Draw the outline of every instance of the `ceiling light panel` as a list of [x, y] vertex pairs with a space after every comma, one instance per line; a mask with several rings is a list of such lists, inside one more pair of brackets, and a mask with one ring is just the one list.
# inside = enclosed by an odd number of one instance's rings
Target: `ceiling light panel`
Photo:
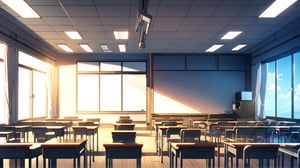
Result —
[[278, 15], [284, 11], [298, 0], [276, 0], [258, 17], [261, 18], [274, 18], [278, 16]]
[[58, 44], [56, 45], [61, 48], [66, 52], [70, 52], [68, 53], [74, 52], [70, 47], [65, 44]]
[[246, 44], [240, 44], [236, 46], [231, 50], [234, 51], [238, 51], [247, 46]]
[[119, 47], [119, 51], [122, 52], [126, 52], [126, 45], [124, 44], [119, 44], [118, 47]]
[[90, 53], [93, 52], [93, 51], [88, 44], [80, 44], [81, 48], [83, 48], [85, 51]]
[[21, 17], [26, 18], [40, 18], [40, 17], [27, 3], [23, 0], [2, 0], [2, 2], [3, 2], [9, 7], [21, 16]]
[[71, 39], [75, 40], [82, 39], [82, 38], [78, 32], [76, 31], [65, 31], [65, 34]]
[[109, 48], [107, 44], [102, 44], [100, 45], [103, 51], [106, 52], [112, 52]]
[[223, 47], [223, 44], [216, 44], [210, 47], [210, 48], [205, 51], [206, 52], [214, 52], [220, 48]]
[[230, 31], [228, 32], [220, 39], [225, 40], [231, 40], [235, 38], [243, 32], [240, 31]]
[[115, 39], [119, 40], [120, 39], [128, 39], [128, 31], [115, 31], [113, 32], [114, 34]]

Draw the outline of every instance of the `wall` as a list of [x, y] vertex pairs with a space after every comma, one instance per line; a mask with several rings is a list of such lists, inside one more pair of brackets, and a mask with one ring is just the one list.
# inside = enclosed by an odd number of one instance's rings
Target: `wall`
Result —
[[227, 112], [232, 112], [232, 104], [235, 100], [235, 92], [246, 90], [247, 78], [247, 67], [249, 63], [246, 55], [153, 55], [153, 86], [154, 90], [153, 107], [153, 113], [194, 113], [215, 114]]

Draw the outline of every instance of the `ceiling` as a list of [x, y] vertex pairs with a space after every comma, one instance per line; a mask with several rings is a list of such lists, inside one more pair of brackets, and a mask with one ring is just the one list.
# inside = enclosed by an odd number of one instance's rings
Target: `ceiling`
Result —
[[[59, 53], [65, 53], [55, 45], [58, 43], [65, 43], [77, 53], [85, 53], [78, 43], [87, 43], [93, 49], [95, 53], [104, 53], [99, 44], [107, 44], [113, 53], [119, 53], [118, 44], [126, 44], [127, 48], [127, 53], [204, 53], [212, 44], [223, 44], [225, 45], [216, 52], [218, 53], [233, 53], [232, 48], [238, 44], [242, 43], [248, 45], [243, 49], [235, 53], [248, 53], [253, 46], [295, 19], [300, 16], [300, 4], [298, 1], [291, 7], [276, 18], [270, 19], [262, 19], [258, 17], [274, 0], [149, 0], [148, 13], [153, 16], [149, 34], [146, 40], [144, 49], [140, 49], [138, 46], [139, 33], [135, 31], [136, 16], [138, 7], [138, 0], [24, 0], [42, 17], [38, 19], [25, 19], [20, 17], [3, 3], [0, 0], [0, 7], [12, 15], [27, 27], [39, 38]], [[221, 38], [227, 31], [238, 31], [244, 32], [233, 40], [221, 40]], [[112, 34], [115, 31], [129, 31], [129, 40], [116, 40]], [[63, 31], [75, 30], [79, 32], [83, 39], [81, 40], [70, 40]]]

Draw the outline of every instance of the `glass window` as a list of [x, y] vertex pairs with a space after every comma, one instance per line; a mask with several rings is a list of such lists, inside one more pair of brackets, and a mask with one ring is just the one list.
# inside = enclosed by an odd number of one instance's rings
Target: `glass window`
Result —
[[126, 111], [146, 111], [145, 106], [146, 108], [146, 75], [144, 74], [133, 75], [129, 74], [130, 75], [123, 75], [123, 110]]
[[47, 63], [44, 62], [34, 57], [23, 52], [19, 51], [19, 70], [18, 101], [18, 120], [24, 119], [28, 119], [34, 117], [46, 117], [47, 113], [47, 84], [46, 80]]
[[117, 74], [111, 74], [113, 75], [105, 74], [101, 74], [100, 77], [100, 110], [103, 111], [121, 111], [121, 75]]
[[78, 101], [78, 111], [98, 111], [99, 109], [99, 75], [97, 74], [88, 74], [82, 75], [84, 74], [79, 74], [78, 77], [77, 91], [78, 97], [77, 95]]
[[[125, 62], [120, 61], [120, 62], [77, 62], [78, 71], [77, 76], [77, 111], [83, 112], [96, 111], [111, 112], [132, 111], [146, 111], [146, 62]], [[96, 72], [99, 68], [100, 64], [100, 73]]]
[[7, 120], [4, 102], [5, 101], [4, 96], [5, 98], [4, 87], [4, 63], [3, 61], [6, 48], [6, 46], [2, 43], [0, 43], [0, 124], [5, 123], [7, 123]]
[[123, 62], [123, 71], [129, 71], [127, 72], [134, 71], [144, 72], [146, 71], [146, 67], [145, 62]]
[[31, 83], [31, 71], [27, 69], [20, 67], [19, 68], [19, 81], [18, 94], [18, 110], [19, 108], [18, 118], [19, 120], [24, 119], [29, 119], [31, 116], [31, 112], [32, 106], [31, 102], [32, 98], [31, 90], [32, 92]]
[[101, 71], [121, 71], [121, 62], [101, 62], [100, 65]]
[[291, 103], [292, 77], [292, 68], [291, 56], [287, 56], [289, 57], [280, 58], [282, 59], [277, 60], [277, 117], [291, 118], [292, 117], [291, 113], [292, 101]]
[[46, 113], [47, 108], [46, 99], [47, 101], [46, 94], [46, 74], [41, 72], [33, 71], [33, 109], [33, 117], [44, 117]]
[[296, 119], [300, 119], [300, 52], [299, 52], [294, 55], [294, 116]]
[[99, 70], [99, 62], [78, 62], [77, 65], [77, 69], [79, 72], [82, 71], [94, 71], [98, 72]]
[[275, 116], [275, 97], [276, 93], [275, 89], [276, 84], [275, 79], [276, 74], [275, 69], [275, 62], [269, 62], [271, 63], [267, 63], [267, 78], [266, 91], [265, 106], [265, 110], [266, 116]]

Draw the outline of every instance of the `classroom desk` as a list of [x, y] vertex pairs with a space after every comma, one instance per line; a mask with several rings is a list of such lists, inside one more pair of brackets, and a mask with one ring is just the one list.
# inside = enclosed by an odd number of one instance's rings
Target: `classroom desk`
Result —
[[[155, 136], [156, 150], [157, 153], [158, 151], [158, 131], [159, 131], [158, 127], [161, 126], [162, 126], [163, 122], [165, 122], [167, 121], [156, 121], [154, 122]], [[177, 125], [182, 125], [183, 123], [183, 121], [179, 120], [181, 121], [173, 121], [177, 123]], [[172, 120], [168, 121], [167, 122], [172, 122]]]
[[106, 168], [112, 168], [113, 166], [113, 160], [111, 159], [136, 159], [136, 167], [139, 168], [141, 167], [141, 163], [142, 151], [143, 144], [133, 143], [112, 143], [108, 144], [103, 144], [103, 145], [105, 149], [105, 155], [106, 157], [105, 162]]
[[23, 142], [28, 142], [29, 140], [29, 135], [28, 135], [31, 128], [31, 125], [9, 125], [5, 126], [2, 126], [6, 129], [5, 130], [9, 131], [20, 132], [21, 136], [22, 138], [23, 136]]
[[[283, 153], [282, 154], [281, 168], [282, 167], [284, 167], [284, 156], [285, 154], [291, 156], [291, 158], [296, 158], [297, 160], [297, 166], [295, 167], [300, 168], [300, 143], [284, 143], [282, 144], [281, 144], [279, 148], [279, 152]], [[293, 161], [291, 161], [291, 167], [293, 167]]]
[[158, 138], [159, 142], [156, 142], [161, 145], [158, 146], [158, 150], [157, 150], [159, 153], [159, 155], [161, 159], [161, 163], [163, 163], [163, 149], [164, 141], [164, 137], [166, 137], [166, 133], [168, 128], [176, 128], [185, 129], [189, 127], [187, 126], [158, 126], [159, 133], [158, 134]]
[[4, 137], [6, 140], [6, 142], [9, 142], [9, 139], [10, 135], [14, 135], [17, 134], [13, 131], [0, 131], [0, 137]]
[[[170, 158], [170, 168], [173, 168], [174, 166], [174, 160], [175, 162], [175, 168], [177, 168], [177, 158], [180, 158], [180, 167], [182, 168], [183, 166], [183, 159], [208, 159], [207, 166], [208, 167], [212, 167], [216, 166], [214, 164], [215, 150], [216, 144], [212, 143], [171, 143], [171, 154], [169, 160]], [[212, 165], [211, 163], [212, 161]]]
[[[3, 159], [20, 159], [20, 163], [19, 167], [25, 167], [25, 159], [29, 159], [29, 168], [31, 168], [31, 160], [32, 158], [36, 158], [36, 166], [34, 167], [38, 167], [38, 156], [42, 154], [42, 149], [40, 145], [29, 143], [2, 143], [4, 144], [0, 144], [0, 168], [2, 168], [4, 167], [3, 163]], [[17, 162], [15, 162], [15, 166], [17, 166]]]
[[224, 156], [224, 167], [227, 168], [228, 168], [228, 155], [231, 154], [235, 156], [235, 167], [238, 168], [238, 160], [239, 158], [243, 158], [243, 150], [245, 146], [251, 145], [255, 146], [270, 147], [277, 147], [277, 148], [281, 145], [278, 143], [256, 143], [238, 142], [224, 142], [224, 149], [225, 147]]
[[[57, 167], [57, 159], [68, 159], [72, 158], [73, 160], [73, 167], [76, 168], [76, 167], [80, 168], [80, 158], [83, 154], [84, 158], [84, 168], [88, 167], [87, 166], [87, 162], [86, 147], [87, 140], [85, 139], [76, 140], [68, 139], [61, 140], [57, 139], [53, 139], [46, 142], [47, 143], [42, 143], [41, 146], [43, 150], [43, 164], [44, 168], [46, 167], [46, 161], [48, 158], [48, 167], [55, 168]], [[77, 160], [77, 167], [76, 164], [76, 158]]]
[[64, 135], [65, 129], [67, 127], [63, 126], [32, 126], [31, 128], [32, 130], [37, 129], [46, 129], [48, 133], [49, 132], [54, 132], [54, 136], [57, 137], [61, 137], [59, 138], [63, 137], [64, 139]]
[[90, 166], [91, 164], [91, 159], [92, 159], [94, 163], [95, 159], [95, 147], [94, 149], [95, 143], [95, 134], [97, 138], [96, 144], [98, 147], [98, 126], [72, 126], [74, 136], [74, 140], [75, 140], [77, 135], [80, 135], [82, 139], [83, 135], [87, 136], [88, 140], [89, 152], [92, 157], [90, 157]]

